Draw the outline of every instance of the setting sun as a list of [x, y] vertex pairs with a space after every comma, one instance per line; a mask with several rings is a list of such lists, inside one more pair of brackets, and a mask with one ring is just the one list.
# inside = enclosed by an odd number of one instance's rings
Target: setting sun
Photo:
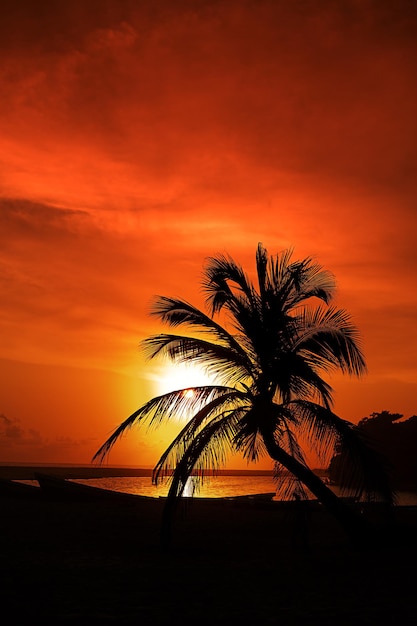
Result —
[[193, 366], [182, 364], [168, 364], [162, 369], [156, 380], [157, 392], [160, 395], [173, 391], [184, 389], [184, 397], [190, 398], [194, 396], [192, 388], [194, 387], [217, 384], [215, 380], [207, 374], [203, 368], [193, 365]]

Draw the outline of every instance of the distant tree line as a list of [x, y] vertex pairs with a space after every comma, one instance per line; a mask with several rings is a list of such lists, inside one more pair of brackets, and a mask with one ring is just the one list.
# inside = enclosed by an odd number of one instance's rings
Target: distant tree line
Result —
[[[393, 413], [385, 410], [381, 412], [375, 412], [359, 421], [358, 428], [360, 433], [375, 449], [385, 460], [391, 479], [393, 488], [397, 490], [417, 490], [417, 416], [414, 415], [403, 421], [403, 414]], [[343, 465], [343, 456], [338, 449], [336, 454], [331, 460], [328, 470], [330, 480], [337, 484], [341, 469]]]

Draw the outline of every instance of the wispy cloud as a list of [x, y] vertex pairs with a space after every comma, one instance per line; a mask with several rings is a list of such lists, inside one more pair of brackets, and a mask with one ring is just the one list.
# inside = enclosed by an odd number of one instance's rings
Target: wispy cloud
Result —
[[127, 1], [52, 3], [43, 16], [23, 1], [2, 3], [0, 26], [2, 65], [0, 69], [0, 213], [1, 357], [36, 363], [58, 363], [117, 370], [134, 361], [139, 340], [157, 327], [147, 314], [154, 293], [181, 296], [202, 305], [199, 281], [206, 256], [227, 251], [253, 272], [255, 247], [261, 240], [271, 253], [294, 246], [296, 256], [313, 255], [337, 275], [340, 303], [351, 310], [364, 335], [371, 376], [400, 376], [403, 381], [415, 380], [414, 341], [409, 327], [417, 313], [415, 235], [417, 92], [415, 77], [417, 62], [417, 10], [408, 2], [373, 1], [363, 3], [246, 1], [132, 3]]
[[5, 414], [0, 414], [0, 456], [3, 462], [19, 460], [27, 458], [28, 454], [34, 456], [30, 457], [33, 461], [41, 459], [45, 462], [70, 462], [75, 455], [82, 459], [83, 451], [86, 456], [86, 451], [91, 450], [92, 446], [92, 440], [86, 439], [76, 440], [70, 437], [63, 436], [54, 438], [45, 437], [38, 431], [31, 428], [25, 429], [17, 419], [13, 418], [8, 418]]

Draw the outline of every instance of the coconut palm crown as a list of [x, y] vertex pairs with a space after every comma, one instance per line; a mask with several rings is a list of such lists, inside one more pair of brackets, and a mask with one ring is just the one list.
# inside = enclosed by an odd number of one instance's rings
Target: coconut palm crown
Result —
[[332, 411], [333, 390], [324, 377], [337, 370], [358, 377], [367, 372], [358, 332], [347, 312], [331, 304], [335, 291], [334, 277], [311, 258], [293, 262], [291, 249], [271, 257], [260, 243], [256, 253], [257, 286], [233, 259], [225, 255], [208, 258], [202, 283], [206, 298], [207, 313], [180, 299], [160, 296], [155, 299], [151, 313], [172, 328], [185, 327], [188, 334], [159, 334], [146, 339], [141, 345], [149, 358], [165, 355], [176, 363], [193, 363], [203, 367], [217, 384], [194, 387], [191, 393], [181, 389], [153, 398], [122, 422], [97, 452], [94, 459], [103, 460], [120, 437], [135, 424], [159, 425], [187, 414], [185, 425], [159, 460], [153, 472], [154, 483], [166, 478], [170, 483], [167, 506], [183, 493], [190, 475], [201, 478], [222, 466], [231, 452], [239, 452], [250, 463], [268, 454], [274, 462], [277, 484], [284, 476], [292, 476], [297, 486], [307, 488], [347, 526], [354, 524], [352, 514], [333, 492], [308, 466], [304, 449], [312, 449], [324, 459], [329, 459], [336, 446], [346, 454], [341, 487], [353, 489], [358, 497], [378, 498], [391, 503], [393, 497], [383, 464], [354, 425], [340, 418]]

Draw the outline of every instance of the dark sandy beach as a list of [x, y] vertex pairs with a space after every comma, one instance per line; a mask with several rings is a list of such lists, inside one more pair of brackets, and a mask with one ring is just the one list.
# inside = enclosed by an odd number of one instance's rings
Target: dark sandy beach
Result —
[[417, 616], [416, 562], [417, 552], [417, 511], [413, 508], [399, 507], [389, 525], [379, 514], [373, 514], [376, 529], [381, 536], [373, 547], [355, 549], [332, 519], [320, 507], [310, 514], [307, 550], [294, 539], [294, 516], [287, 508], [238, 503], [192, 501], [178, 514], [172, 550], [168, 553], [160, 549], [159, 536], [163, 499], [112, 502], [54, 499], [45, 495], [37, 497], [3, 495], [0, 524], [1, 580], [1, 606], [5, 624], [31, 623], [70, 624], [123, 624], [160, 625], [173, 623], [211, 625], [247, 624], [314, 625], [360, 625], [393, 624], [403, 626], [414, 624]]

